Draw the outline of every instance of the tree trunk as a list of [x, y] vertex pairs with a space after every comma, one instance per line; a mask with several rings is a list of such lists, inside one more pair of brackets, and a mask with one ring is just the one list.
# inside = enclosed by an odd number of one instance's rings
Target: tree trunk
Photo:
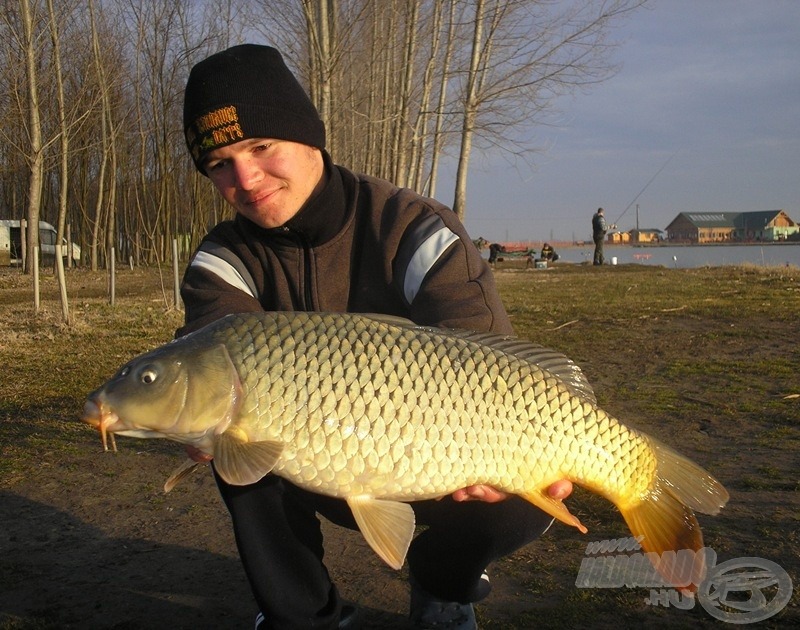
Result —
[[[94, 7], [93, 0], [89, 0], [89, 5], [93, 58], [103, 102], [103, 108], [101, 112], [101, 149], [100, 168], [97, 179], [97, 193], [94, 214], [91, 247], [91, 268], [94, 272], [98, 269], [100, 240], [104, 221], [105, 175], [109, 157], [108, 126], [105, 110], [106, 91], [108, 87], [106, 83], [105, 76], [97, 34], [94, 16]], [[106, 248], [106, 257], [110, 251], [110, 248]]]
[[394, 174], [393, 181], [400, 187], [408, 186], [409, 174], [407, 170], [408, 156], [408, 148], [406, 144], [408, 127], [410, 123], [410, 106], [417, 39], [419, 0], [407, 0], [405, 15], [405, 39], [403, 49], [403, 63], [400, 70], [402, 79], [398, 99], [393, 151], [394, 159]]
[[483, 33], [483, 22], [484, 0], [477, 0], [476, 4], [471, 54], [466, 93], [464, 100], [459, 157], [455, 185], [453, 209], [460, 220], [464, 221], [466, 206], [466, 191], [469, 162], [472, 144], [472, 139], [476, 117], [476, 100], [479, 68], [481, 64], [481, 52]]
[[33, 253], [35, 248], [39, 246], [39, 226], [44, 164], [44, 156], [39, 106], [38, 81], [33, 9], [29, 0], [20, 0], [20, 8], [23, 25], [24, 47], [28, 93], [28, 107], [29, 141], [28, 158], [29, 170], [27, 216], [28, 218], [26, 272], [30, 274], [34, 259]]
[[[55, 267], [60, 289], [60, 297], [62, 305], [62, 312], [65, 323], [69, 324], [69, 310], [63, 262], [60, 255], [62, 240], [64, 236], [68, 199], [68, 155], [69, 139], [66, 119], [65, 102], [61, 61], [58, 21], [55, 14], [52, 0], [47, 0], [57, 88], [57, 99], [61, 146], [59, 190], [59, 203], [56, 244], [60, 246], [56, 248]], [[68, 266], [72, 267], [72, 244], [68, 242], [66, 246], [67, 262]]]
[[435, 197], [440, 156], [444, 142], [444, 127], [447, 98], [447, 85], [449, 77], [451, 59], [455, 43], [455, 18], [456, 0], [450, 0], [448, 26], [448, 33], [446, 41], [446, 47], [440, 75], [439, 100], [437, 105], [435, 125], [431, 155], [430, 174], [426, 194], [431, 197]]

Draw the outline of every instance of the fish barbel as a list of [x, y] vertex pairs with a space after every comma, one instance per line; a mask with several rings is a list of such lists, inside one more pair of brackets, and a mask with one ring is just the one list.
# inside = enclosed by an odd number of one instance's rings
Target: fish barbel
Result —
[[[729, 497], [722, 485], [700, 467], [650, 437], [619, 422], [597, 406], [592, 390], [579, 368], [565, 356], [510, 336], [445, 330], [422, 326], [394, 317], [336, 313], [264, 312], [229, 316], [130, 361], [88, 398], [82, 420], [98, 428], [104, 441], [113, 433], [142, 438], [161, 437], [192, 445], [213, 457], [217, 473], [231, 485], [251, 484], [272, 472], [307, 490], [346, 499], [367, 542], [392, 568], [401, 567], [414, 532], [414, 513], [408, 502], [439, 497], [479, 483], [523, 497], [558, 520], [587, 531], [563, 504], [547, 495], [549, 485], [566, 478], [614, 502], [644, 550], [669, 558], [664, 552], [703, 548], [702, 535], [693, 511], [716, 514]], [[666, 560], [658, 568], [667, 579], [686, 582]], [[688, 580], [699, 585], [701, 577], [693, 574]]]

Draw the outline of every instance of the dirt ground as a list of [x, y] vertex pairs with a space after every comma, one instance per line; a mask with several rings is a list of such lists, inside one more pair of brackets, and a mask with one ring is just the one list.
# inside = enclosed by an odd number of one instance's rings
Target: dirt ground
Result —
[[[175, 312], [165, 316], [153, 294], [150, 323], [96, 338], [92, 351], [70, 353], [91, 331], [60, 335], [55, 305], [45, 324], [32, 323], [22, 281], [0, 276], [0, 355], [4, 362], [0, 423], [0, 629], [228, 629], [252, 627], [256, 609], [238, 559], [228, 516], [207, 469], [196, 472], [166, 496], [160, 486], [182, 459], [181, 447], [167, 442], [118, 438], [119, 453], [102, 453], [98, 435], [77, 421], [86, 394], [132, 354], [131, 347], [148, 345], [149, 325], [169, 330], [180, 320]], [[646, 317], [633, 313], [623, 322], [601, 313], [590, 323], [586, 312], [557, 314], [553, 320], [522, 326], [575, 357], [585, 369], [602, 405], [621, 418], [636, 417], [636, 424], [712, 470], [730, 490], [731, 502], [718, 517], [700, 516], [707, 542], [722, 560], [745, 557], [767, 558], [781, 565], [795, 582], [795, 596], [782, 612], [759, 627], [796, 627], [800, 622], [797, 587], [800, 576], [800, 489], [798, 485], [800, 430], [798, 327], [791, 333], [789, 317], [754, 307], [744, 320], [722, 307], [695, 305], [687, 295], [684, 306], [657, 306]], [[647, 623], [655, 627], [708, 627], [720, 625], [698, 606], [690, 610], [646, 604], [648, 589], [577, 589], [575, 582], [587, 543], [629, 535], [621, 519], [610, 504], [578, 489], [569, 505], [591, 531], [585, 536], [558, 523], [539, 541], [490, 567], [494, 593], [477, 607], [481, 628], [584, 627], [610, 628]], [[344, 596], [364, 606], [364, 628], [404, 628], [408, 604], [407, 574], [384, 566], [358, 534], [325, 523], [328, 568]], [[581, 279], [537, 276], [536, 297], [554, 300]], [[75, 291], [77, 312], [96, 309], [103, 282], [86, 280]], [[50, 358], [51, 385], [20, 354], [20, 348], [37, 348]], [[786, 282], [790, 292], [775, 294], [800, 304], [800, 282], [796, 274]], [[536, 316], [509, 297], [509, 312], [521, 323]], [[501, 281], [502, 291], [513, 292], [535, 281], [511, 277]], [[618, 333], [628, 339], [624, 348], [613, 340]]]

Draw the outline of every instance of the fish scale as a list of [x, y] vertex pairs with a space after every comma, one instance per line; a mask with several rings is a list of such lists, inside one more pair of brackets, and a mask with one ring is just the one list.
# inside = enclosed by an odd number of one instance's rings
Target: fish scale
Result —
[[[87, 400], [84, 420], [98, 427], [103, 435], [117, 433], [139, 437], [165, 436], [191, 444], [213, 456], [218, 474], [230, 484], [247, 485], [271, 472], [309, 490], [346, 499], [367, 542], [390, 566], [401, 567], [414, 530], [413, 509], [404, 503], [444, 496], [465, 487], [482, 483], [522, 497], [559, 519], [586, 531], [562, 503], [549, 497], [546, 488], [559, 479], [569, 479], [613, 501], [647, 552], [702, 548], [702, 536], [692, 511], [716, 513], [728, 499], [725, 490], [708, 472], [641, 432], [628, 428], [596, 405], [594, 395], [579, 368], [561, 354], [507, 336], [425, 328], [395, 317], [332, 313], [248, 313], [228, 317], [131, 361]], [[677, 569], [661, 562], [659, 571], [675, 580]], [[186, 391], [175, 397], [176, 383], [185, 383]], [[167, 483], [170, 488], [184, 468]]]
[[[548, 377], [542, 370], [498, 352], [473, 351], [466, 340], [451, 341], [430, 331], [421, 338], [419, 331], [362, 320], [350, 328], [342, 315], [333, 323], [320, 316], [302, 319], [285, 315], [256, 332], [246, 317], [238, 327], [223, 329], [224, 342], [235, 364], [249, 367], [239, 375], [246, 390], [256, 398], [245, 404], [261, 423], [249, 431], [251, 441], [278, 440], [293, 445], [293, 456], [274, 468], [306, 488], [335, 496], [374, 494], [390, 499], [409, 500], [439, 496], [464, 486], [486, 481], [510, 493], [524, 493], [530, 478], [557, 479], [569, 473], [560, 469], [564, 462], [575, 466], [588, 485], [607, 491], [599, 481], [607, 478], [614, 487], [632, 470], [654, 472], [655, 458], [650, 448], [627, 449], [612, 461], [597, 456], [585, 435], [602, 438], [605, 450], [618, 451], [620, 442], [632, 446], [646, 442], [614, 421], [615, 436], [598, 433], [596, 415], [582, 413], [584, 404], [554, 377]], [[335, 398], [334, 390], [345, 388], [350, 405], [330, 414], [318, 401]], [[447, 457], [454, 425], [466, 430], [457, 458]], [[640, 475], [631, 493], [641, 495], [651, 485], [647, 475]], [[359, 475], [348, 475], [343, 465], [359, 457]], [[464, 467], [451, 465], [451, 461], [473, 461], [470, 478], [463, 478]], [[468, 383], [466, 371], [458, 367], [472, 359], [475, 378]], [[386, 477], [393, 469], [411, 471], [415, 478]], [[401, 429], [413, 419], [410, 409], [422, 409], [406, 433]], [[351, 432], [343, 420], [352, 416], [357, 428]], [[519, 461], [508, 462], [508, 454], [526, 453]], [[335, 475], [318, 473], [332, 464]], [[386, 425], [395, 427], [396, 435], [386, 435]], [[576, 421], [583, 425], [579, 436], [574, 435]], [[326, 420], [326, 432], [313, 431]], [[574, 452], [581, 457], [562, 456]]]

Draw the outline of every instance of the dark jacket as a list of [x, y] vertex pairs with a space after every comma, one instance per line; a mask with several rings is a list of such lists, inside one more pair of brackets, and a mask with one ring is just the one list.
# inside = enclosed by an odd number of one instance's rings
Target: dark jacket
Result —
[[332, 163], [325, 153], [327, 187], [283, 227], [264, 230], [238, 214], [234, 220], [220, 223], [205, 237], [189, 263], [181, 287], [186, 323], [176, 334], [180, 336], [231, 313], [264, 310], [294, 310], [378, 313], [402, 316], [420, 324], [512, 333], [511, 324], [496, 290], [492, 273], [453, 212], [442, 204], [379, 179], [356, 174]]
[[607, 231], [607, 225], [605, 219], [603, 215], [599, 213], [595, 213], [592, 219], [593, 235], [595, 238], [604, 236]]

